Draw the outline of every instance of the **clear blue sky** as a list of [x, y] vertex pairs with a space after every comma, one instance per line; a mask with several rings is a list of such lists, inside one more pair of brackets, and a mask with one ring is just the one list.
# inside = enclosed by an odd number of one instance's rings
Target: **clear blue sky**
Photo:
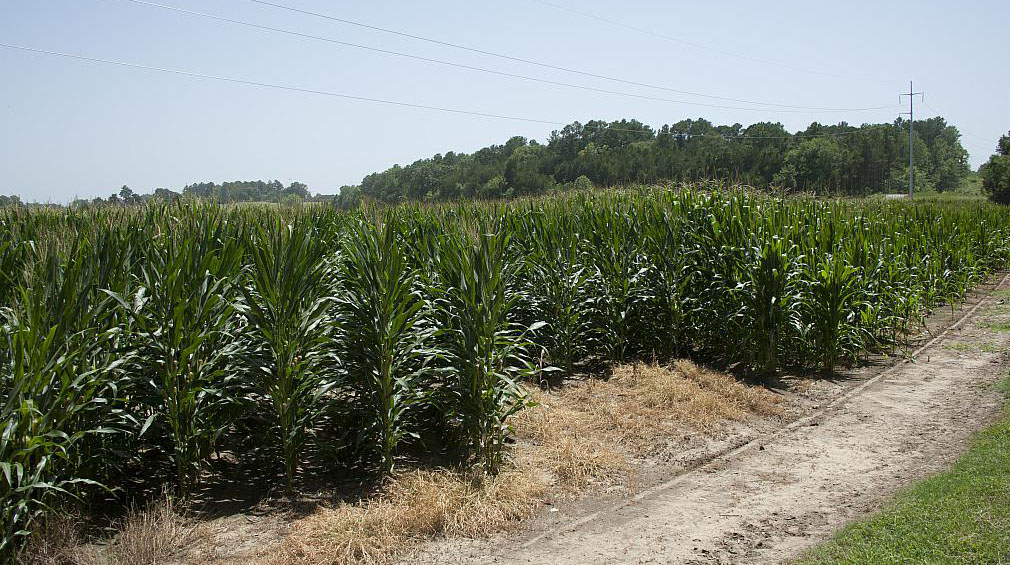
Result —
[[[950, 1], [652, 1], [554, 0], [550, 2], [710, 48], [703, 49], [575, 14], [537, 0], [462, 0], [339, 2], [320, 0], [273, 0], [278, 3], [520, 57], [666, 87], [729, 97], [803, 106], [860, 107], [895, 105], [911, 79], [928, 94], [916, 117], [941, 114], [961, 129], [974, 167], [989, 157], [999, 136], [1010, 129], [1009, 4], [1006, 0]], [[104, 65], [0, 48], [0, 194], [16, 194], [26, 200], [65, 202], [75, 197], [106, 196], [125, 184], [142, 193], [202, 181], [272, 179], [305, 181], [314, 192], [332, 193], [368, 173], [449, 150], [469, 151], [519, 135], [544, 141], [554, 126], [376, 104]], [[717, 123], [780, 121], [792, 132], [812, 122], [891, 122], [899, 111], [778, 113], [715, 108], [630, 98], [483, 74], [238, 26], [118, 0], [0, 0], [0, 42], [142, 64], [362, 96], [569, 123], [574, 120], [635, 118], [654, 126], [700, 116]], [[741, 105], [608, 82], [460, 51], [284, 11], [243, 0], [159, 0], [165, 4], [291, 30], [558, 81], [704, 103]]]

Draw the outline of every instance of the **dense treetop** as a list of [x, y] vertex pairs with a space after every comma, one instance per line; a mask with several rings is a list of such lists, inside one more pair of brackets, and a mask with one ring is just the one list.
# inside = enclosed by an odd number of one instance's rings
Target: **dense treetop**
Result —
[[[118, 195], [114, 194], [103, 202], [112, 204], [127, 204], [140, 202], [151, 198], [169, 201], [173, 201], [181, 198], [198, 199], [222, 203], [249, 202], [278, 202], [301, 201], [312, 198], [307, 186], [299, 182], [292, 182], [287, 188], [278, 180], [269, 181], [258, 180], [254, 181], [231, 181], [218, 184], [211, 182], [195, 183], [184, 187], [180, 193], [164, 188], [158, 188], [151, 194], [144, 195], [136, 194], [127, 185], [121, 188]], [[104, 201], [100, 197], [91, 202], [98, 204]]]
[[1008, 134], [1000, 138], [994, 155], [981, 167], [980, 171], [982, 178], [982, 189], [993, 201], [1003, 204], [1010, 204], [1010, 131]]
[[[828, 126], [814, 122], [805, 130], [791, 135], [780, 123], [761, 122], [745, 127], [740, 124], [717, 126], [706, 120], [686, 120], [655, 129], [636, 120], [576, 122], [552, 133], [545, 144], [519, 137], [466, 154], [449, 152], [366, 176], [359, 185], [342, 187], [338, 203], [350, 207], [362, 198], [391, 203], [408, 200], [448, 200], [463, 197], [505, 197], [541, 193], [559, 187], [715, 179], [822, 194], [860, 195], [903, 190], [908, 178], [908, 121], [900, 118], [891, 123], [854, 126], [844, 123]], [[914, 146], [918, 184], [926, 189], [951, 190], [970, 172], [967, 153], [960, 143], [960, 132], [941, 117], [915, 121]]]
[[293, 182], [287, 187], [275, 179], [274, 181], [241, 181], [225, 182], [219, 185], [212, 182], [198, 183], [189, 185], [183, 188], [183, 195], [224, 203], [257, 201], [264, 202], [279, 202], [293, 196], [301, 200], [310, 199], [310, 194], [307, 185], [299, 182]]

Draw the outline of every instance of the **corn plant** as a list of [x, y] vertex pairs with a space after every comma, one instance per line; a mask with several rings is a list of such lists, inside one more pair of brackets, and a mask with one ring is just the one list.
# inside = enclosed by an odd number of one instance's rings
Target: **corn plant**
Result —
[[275, 418], [289, 491], [293, 489], [295, 477], [306, 438], [325, 407], [326, 394], [334, 381], [327, 378], [326, 346], [329, 337], [327, 285], [329, 281], [328, 267], [322, 247], [314, 242], [311, 230], [302, 225], [284, 225], [275, 221], [258, 230], [249, 245], [249, 283], [241, 288], [245, 298], [244, 311], [252, 336], [249, 357], [256, 392], [267, 400]]
[[826, 374], [831, 374], [840, 358], [851, 357], [858, 351], [861, 345], [860, 334], [854, 322], [859, 308], [856, 302], [858, 293], [858, 282], [856, 270], [845, 263], [839, 254], [834, 254], [818, 262], [810, 274], [810, 279], [807, 307], [809, 331], [815, 355]]
[[0, 243], [0, 307], [9, 305], [15, 294], [26, 250], [25, 245], [14, 241], [4, 241]]
[[755, 262], [749, 270], [749, 278], [740, 288], [743, 324], [746, 328], [747, 342], [753, 365], [766, 374], [775, 373], [780, 365], [780, 349], [783, 344], [783, 336], [799, 322], [794, 307], [794, 293], [790, 288], [792, 281], [792, 268], [788, 250], [783, 240], [773, 237], [765, 240], [762, 246], [754, 249]]
[[[19, 286], [18, 306], [0, 310], [0, 344], [7, 352], [0, 361], [0, 562], [12, 562], [22, 538], [29, 534], [32, 523], [53, 503], [75, 495], [79, 487], [98, 483], [78, 472], [88, 467], [82, 446], [90, 436], [113, 432], [117, 421], [115, 407], [118, 403], [118, 368], [123, 360], [108, 347], [117, 329], [110, 316], [110, 300], [96, 295], [94, 288], [97, 281], [85, 246], [75, 248], [75, 255], [62, 265], [51, 256], [46, 262], [45, 279], [38, 278], [34, 287]], [[74, 315], [65, 315], [70, 308]]]
[[[590, 291], [596, 271], [589, 263], [580, 245], [580, 237], [575, 231], [575, 223], [558, 217], [556, 226], [541, 226], [532, 247], [526, 257], [525, 285], [533, 303], [531, 324], [538, 320], [550, 321], [542, 333], [550, 364], [560, 369], [562, 375], [569, 376], [574, 374], [578, 365], [590, 360], [595, 353], [602, 349], [595, 327], [600, 315], [595, 298]], [[539, 217], [538, 221], [546, 223], [547, 218]]]
[[361, 436], [374, 442], [382, 473], [392, 472], [397, 447], [401, 439], [410, 432], [407, 426], [408, 411], [423, 399], [417, 383], [430, 356], [427, 347], [433, 331], [423, 318], [429, 302], [416, 290], [417, 274], [408, 265], [395, 221], [379, 226], [361, 220], [352, 227], [345, 242], [344, 255], [341, 262], [341, 290], [338, 302], [344, 332], [343, 359], [348, 375], [348, 385], [356, 392], [351, 404], [365, 414]]
[[691, 270], [694, 274], [687, 292], [694, 304], [692, 332], [697, 355], [723, 363], [738, 361], [744, 352], [737, 345], [743, 338], [739, 317], [740, 303], [735, 291], [744, 279], [750, 232], [751, 210], [744, 196], [725, 197], [712, 195], [692, 201], [688, 213], [692, 216], [691, 228], [688, 232], [685, 252], [691, 256]]
[[[516, 274], [518, 266], [505, 261], [509, 234], [499, 233], [478, 235], [475, 244], [462, 234], [441, 239], [437, 266], [441, 287], [438, 291], [437, 305], [440, 317], [439, 346], [446, 361], [448, 378], [443, 391], [445, 416], [460, 432], [462, 444], [469, 456], [480, 464], [487, 474], [498, 473], [509, 426], [506, 419], [524, 407], [526, 399], [518, 380], [534, 372], [528, 357], [526, 330], [510, 322], [509, 314], [518, 297], [505, 295], [509, 280]], [[527, 329], [533, 332], [544, 324], [538, 323]]]
[[225, 221], [213, 208], [180, 208], [181, 219], [170, 219], [171, 229], [154, 238], [145, 252], [145, 262], [140, 268], [135, 292], [130, 297], [110, 292], [130, 318], [140, 373], [146, 377], [138, 380], [146, 387], [146, 402], [156, 410], [143, 426], [145, 430], [154, 423], [165, 430], [171, 445], [171, 456], [175, 469], [176, 485], [180, 495], [187, 495], [195, 484], [200, 465], [226, 424], [219, 416], [223, 405], [231, 403], [229, 382], [237, 378], [235, 341], [230, 332], [233, 322], [235, 287], [242, 251], [236, 239], [227, 234]]
[[645, 227], [646, 231], [644, 245], [648, 268], [647, 279], [647, 290], [643, 298], [648, 302], [649, 309], [645, 319], [655, 320], [653, 324], [647, 324], [648, 329], [653, 335], [654, 350], [663, 359], [675, 358], [686, 347], [691, 335], [688, 318], [693, 308], [689, 290], [695, 276], [685, 244], [684, 223], [665, 206], [657, 206], [648, 211], [651, 215]]
[[597, 329], [601, 334], [601, 341], [606, 349], [606, 357], [613, 362], [624, 362], [630, 351], [636, 303], [641, 287], [639, 283], [648, 270], [641, 263], [637, 229], [639, 225], [633, 212], [616, 208], [599, 207], [585, 210], [591, 229], [589, 252], [593, 262], [593, 267], [599, 274], [596, 292], [603, 318]]

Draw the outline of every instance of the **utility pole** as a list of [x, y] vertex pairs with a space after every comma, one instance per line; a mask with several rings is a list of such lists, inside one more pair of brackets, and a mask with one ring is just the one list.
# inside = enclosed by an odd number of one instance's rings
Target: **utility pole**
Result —
[[910, 199], [913, 198], [914, 190], [914, 158], [913, 135], [914, 113], [914, 96], [919, 95], [924, 95], [924, 92], [914, 92], [912, 80], [910, 81], [909, 94], [899, 94], [899, 103], [903, 96], [909, 96], [909, 125], [909, 190], [908, 194]]

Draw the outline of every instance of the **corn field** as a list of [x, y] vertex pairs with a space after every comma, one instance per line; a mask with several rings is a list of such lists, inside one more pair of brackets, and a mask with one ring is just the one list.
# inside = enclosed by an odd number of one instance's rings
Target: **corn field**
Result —
[[47, 514], [108, 488], [126, 493], [127, 478], [140, 475], [186, 495], [207, 478], [219, 453], [229, 452], [267, 480], [295, 489], [308, 469], [348, 468], [379, 475], [390, 473], [405, 454], [436, 450], [460, 466], [477, 466], [492, 474], [503, 464], [511, 416], [527, 404], [521, 383], [599, 373], [611, 363], [681, 357], [765, 375], [785, 369], [829, 372], [871, 353], [895, 351], [932, 308], [955, 303], [1010, 260], [1010, 212], [989, 204], [914, 204], [902, 202], [783, 200], [736, 190], [706, 191], [690, 187], [571, 195], [511, 202], [359, 209], [348, 214], [325, 207], [229, 207], [201, 204], [84, 210], [0, 208], [0, 562], [11, 562], [34, 525]]

